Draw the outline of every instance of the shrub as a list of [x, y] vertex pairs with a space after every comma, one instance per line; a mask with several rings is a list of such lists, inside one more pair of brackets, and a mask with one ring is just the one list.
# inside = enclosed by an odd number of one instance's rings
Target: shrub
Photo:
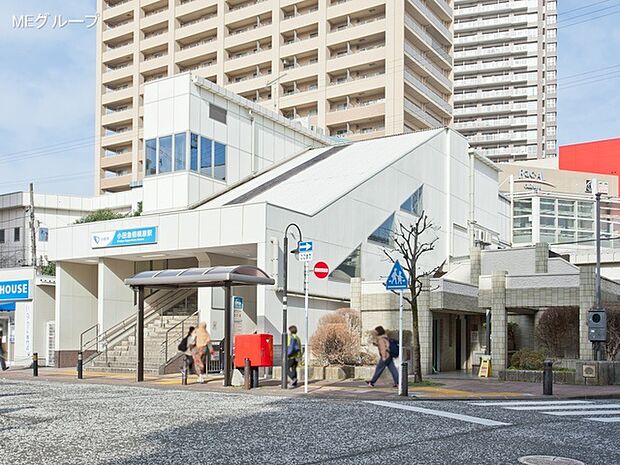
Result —
[[551, 308], [544, 311], [536, 327], [536, 336], [541, 344], [552, 356], [559, 357], [572, 357], [576, 356], [578, 352], [579, 336], [579, 312], [577, 308]]
[[362, 354], [360, 343], [360, 326], [361, 322], [359, 312], [348, 308], [344, 308], [323, 316], [319, 321], [318, 327], [310, 341], [312, 353], [319, 363], [335, 365], [358, 365], [367, 361], [368, 354]]
[[514, 354], [511, 358], [510, 369], [527, 370], [542, 370], [543, 368], [546, 357], [545, 351], [530, 349], [521, 349]]
[[110, 209], [99, 209], [80, 218], [74, 223], [78, 224], [87, 223], [102, 221], [124, 218], [126, 216]]

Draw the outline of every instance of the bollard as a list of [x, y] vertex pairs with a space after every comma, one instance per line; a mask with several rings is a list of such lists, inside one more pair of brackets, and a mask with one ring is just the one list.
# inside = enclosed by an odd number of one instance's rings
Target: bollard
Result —
[[33, 353], [32, 358], [33, 375], [34, 377], [38, 377], [38, 353]]
[[83, 379], [83, 354], [80, 350], [80, 352], [78, 352], [77, 367], [77, 378], [79, 379]]
[[181, 381], [184, 386], [188, 384], [188, 376], [189, 366], [188, 359], [187, 355], [183, 355], [183, 365], [181, 373], [182, 378]]
[[401, 383], [399, 395], [401, 396], [408, 397], [408, 363], [404, 361], [401, 365], [402, 381]]
[[258, 367], [253, 367], [252, 370], [252, 387], [254, 388], [258, 388], [259, 386], [259, 371]]
[[245, 357], [244, 362], [244, 388], [247, 390], [251, 389], [252, 385], [251, 374], [251, 370], [250, 359]]
[[544, 360], [543, 379], [543, 395], [553, 395], [553, 371], [552, 369], [553, 361], [549, 360]]

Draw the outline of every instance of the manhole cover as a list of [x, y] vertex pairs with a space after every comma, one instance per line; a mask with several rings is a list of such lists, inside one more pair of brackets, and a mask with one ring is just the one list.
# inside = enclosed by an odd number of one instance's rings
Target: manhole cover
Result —
[[530, 456], [525, 456], [518, 459], [520, 463], [527, 465], [585, 465], [584, 462], [577, 460], [569, 458], [553, 456], [534, 455]]

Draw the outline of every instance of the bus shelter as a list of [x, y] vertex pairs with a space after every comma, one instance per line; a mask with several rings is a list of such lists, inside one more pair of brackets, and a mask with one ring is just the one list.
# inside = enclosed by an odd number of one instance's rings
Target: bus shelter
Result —
[[225, 337], [224, 358], [224, 386], [231, 386], [233, 365], [232, 354], [232, 287], [244, 286], [272, 285], [276, 282], [262, 270], [257, 267], [249, 265], [238, 265], [236, 266], [217, 266], [205, 268], [172, 269], [140, 272], [130, 278], [125, 279], [125, 284], [131, 287], [137, 294], [138, 309], [137, 322], [137, 381], [144, 381], [144, 314], [145, 288], [158, 289], [176, 289], [210, 287], [222, 287], [225, 291], [225, 307], [224, 330]]

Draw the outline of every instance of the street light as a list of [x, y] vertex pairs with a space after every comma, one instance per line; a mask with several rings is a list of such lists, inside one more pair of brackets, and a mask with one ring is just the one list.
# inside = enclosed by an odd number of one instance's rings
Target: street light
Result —
[[[287, 342], [288, 334], [287, 310], [288, 304], [287, 298], [288, 286], [288, 278], [287, 274], [288, 266], [288, 234], [289, 228], [293, 227], [296, 228], [299, 234], [299, 241], [302, 241], [302, 234], [301, 230], [297, 224], [291, 223], [286, 228], [284, 233], [283, 248], [283, 304], [282, 327], [282, 354], [281, 359], [282, 363], [281, 382], [281, 389], [287, 389], [288, 385], [287, 380], [288, 356], [287, 352], [288, 340]], [[290, 253], [296, 253], [299, 247], [297, 247]]]

